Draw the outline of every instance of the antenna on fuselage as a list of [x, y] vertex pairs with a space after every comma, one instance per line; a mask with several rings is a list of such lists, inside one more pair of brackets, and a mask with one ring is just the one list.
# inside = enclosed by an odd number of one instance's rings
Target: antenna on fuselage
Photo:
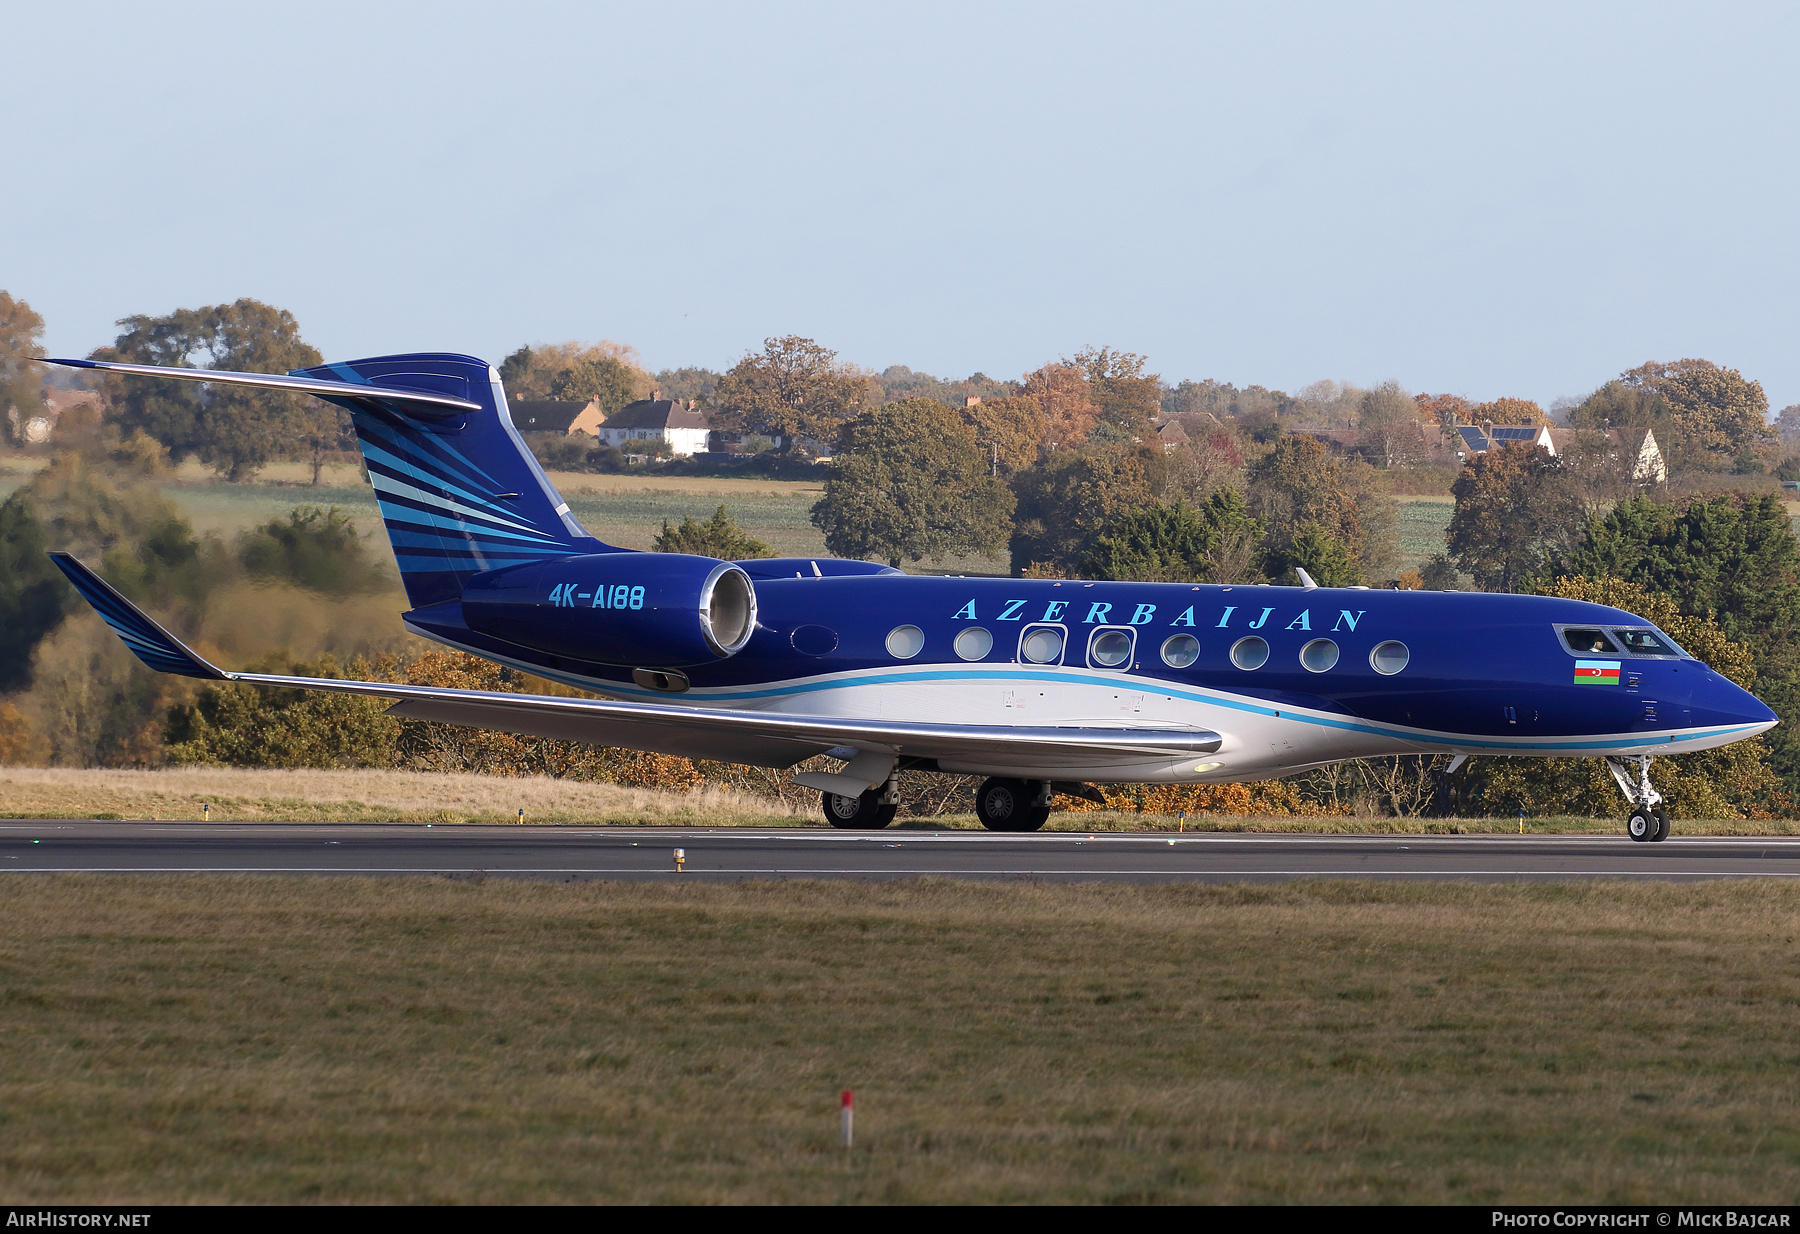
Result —
[[1319, 587], [1317, 583], [1304, 568], [1296, 566], [1294, 569], [1302, 584], [1304, 590], [1310, 591]]

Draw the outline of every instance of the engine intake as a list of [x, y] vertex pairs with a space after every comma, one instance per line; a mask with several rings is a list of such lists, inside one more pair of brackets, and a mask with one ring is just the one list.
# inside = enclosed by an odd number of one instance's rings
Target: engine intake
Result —
[[741, 567], [715, 559], [673, 554], [619, 552], [569, 557], [482, 573], [467, 580], [461, 602], [464, 620], [472, 630], [550, 654], [623, 667], [663, 669], [705, 664], [733, 655], [747, 644], [756, 627], [757, 603], [753, 582]]

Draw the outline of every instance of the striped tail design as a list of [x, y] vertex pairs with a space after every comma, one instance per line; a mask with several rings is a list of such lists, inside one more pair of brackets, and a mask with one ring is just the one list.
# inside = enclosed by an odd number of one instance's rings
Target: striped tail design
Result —
[[[586, 534], [532, 456], [512, 422], [498, 375], [484, 361], [461, 355], [430, 353], [380, 357], [297, 370], [292, 376], [364, 387], [351, 396], [320, 395], [350, 411], [408, 597], [416, 608], [459, 598], [466, 578], [480, 572], [570, 555], [610, 550]], [[479, 407], [479, 411], [382, 398], [383, 388], [437, 392]]]

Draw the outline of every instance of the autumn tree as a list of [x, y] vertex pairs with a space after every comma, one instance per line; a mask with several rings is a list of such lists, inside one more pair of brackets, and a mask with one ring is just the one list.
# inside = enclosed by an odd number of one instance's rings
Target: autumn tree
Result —
[[1045, 366], [1025, 376], [1022, 394], [1036, 402], [1040, 410], [1043, 445], [1049, 449], [1072, 449], [1086, 441], [1095, 424], [1098, 410], [1091, 398], [1088, 380], [1083, 370], [1076, 365], [1061, 363]]
[[1620, 379], [1626, 386], [1652, 391], [1667, 401], [1679, 433], [1679, 461], [1685, 465], [1712, 470], [1747, 469], [1753, 447], [1767, 435], [1765, 417], [1769, 404], [1760, 382], [1746, 380], [1738, 370], [1726, 369], [1702, 359], [1685, 359], [1668, 363], [1650, 362], [1622, 374]]
[[11, 411], [17, 411], [17, 423], [21, 432], [25, 421], [36, 412], [40, 402], [37, 395], [41, 385], [41, 375], [29, 361], [44, 354], [40, 342], [44, 326], [43, 320], [24, 300], [16, 300], [8, 292], [0, 291], [0, 421]]
[[643, 374], [616, 358], [609, 356], [581, 357], [556, 377], [551, 384], [551, 398], [559, 401], [584, 403], [595, 402], [601, 415], [606, 418], [649, 393]]
[[1160, 375], [1147, 372], [1147, 358], [1139, 354], [1090, 345], [1077, 353], [1071, 363], [1086, 376], [1088, 397], [1094, 406], [1096, 421], [1114, 425], [1132, 434], [1144, 435], [1149, 432], [1151, 419], [1160, 414], [1163, 389]]
[[995, 556], [1006, 542], [1015, 502], [1005, 483], [992, 476], [974, 432], [949, 408], [930, 400], [906, 400], [861, 413], [841, 427], [823, 498], [813, 507], [812, 522], [824, 532], [828, 550], [841, 557], [879, 559], [897, 567], [902, 560], [974, 555]]
[[591, 345], [577, 341], [521, 347], [506, 357], [497, 370], [511, 400], [526, 401], [602, 398], [603, 403], [620, 394], [628, 395], [617, 406], [648, 395], [653, 382], [644, 370], [636, 348], [605, 339]]
[[1450, 429], [1459, 424], [1467, 425], [1473, 422], [1471, 415], [1472, 407], [1467, 399], [1453, 394], [1441, 394], [1433, 395], [1421, 393], [1414, 396], [1415, 403], [1422, 418], [1444, 429]]
[[1475, 423], [1490, 422], [1496, 425], [1539, 426], [1547, 423], [1547, 418], [1541, 406], [1534, 401], [1515, 397], [1502, 397], [1498, 399], [1476, 405], [1469, 411], [1472, 419]]
[[782, 453], [790, 452], [797, 438], [804, 436], [828, 439], [861, 408], [868, 394], [868, 382], [854, 367], [839, 361], [835, 352], [806, 337], [786, 336], [766, 339], [763, 352], [746, 355], [720, 379], [714, 393], [718, 426], [780, 438]]
[[962, 409], [961, 417], [974, 433], [978, 443], [989, 452], [990, 468], [1004, 479], [1032, 465], [1038, 458], [1043, 438], [1043, 414], [1037, 400], [1023, 396], [987, 399]]
[[[111, 377], [106, 380], [114, 421], [124, 431], [142, 430], [167, 447], [174, 458], [196, 456], [231, 481], [247, 479], [274, 457], [298, 454], [312, 460], [314, 485], [319, 483], [325, 456], [354, 444], [348, 412], [315, 398], [253, 388]], [[178, 311], [161, 317], [132, 316], [116, 323], [125, 328], [111, 347], [96, 350], [90, 358], [162, 366], [280, 374], [321, 363], [320, 353], [302, 340], [292, 313], [248, 298], [228, 304]]]
[[672, 528], [666, 518], [662, 524], [662, 531], [654, 538], [653, 549], [658, 552], [690, 554], [737, 561], [771, 557], [773, 553], [769, 545], [747, 533], [728, 513], [726, 505], [721, 504], [709, 520], [699, 521], [689, 516], [684, 517], [680, 525]]
[[1539, 576], [1546, 564], [1568, 548], [1580, 536], [1585, 519], [1579, 496], [1557, 460], [1531, 443], [1518, 443], [1496, 447], [1469, 459], [1452, 486], [1455, 504], [1446, 538], [1449, 554], [1461, 570], [1473, 576], [1479, 590], [1516, 592]]

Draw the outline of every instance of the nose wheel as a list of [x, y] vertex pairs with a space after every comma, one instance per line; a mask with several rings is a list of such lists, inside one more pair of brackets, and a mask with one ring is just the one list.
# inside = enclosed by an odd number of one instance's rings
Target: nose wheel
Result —
[[1040, 830], [1049, 817], [1050, 785], [1048, 781], [1029, 782], [1015, 779], [990, 778], [980, 786], [976, 795], [976, 813], [982, 825], [990, 831], [1011, 832], [1030, 832]]
[[[1635, 842], [1660, 842], [1668, 838], [1671, 827], [1670, 818], [1662, 797], [1650, 783], [1649, 770], [1653, 757], [1647, 755], [1629, 759], [1608, 757], [1605, 761], [1618, 786], [1634, 807], [1626, 823], [1627, 834]], [[1636, 763], [1636, 777], [1632, 775], [1631, 763]]]

